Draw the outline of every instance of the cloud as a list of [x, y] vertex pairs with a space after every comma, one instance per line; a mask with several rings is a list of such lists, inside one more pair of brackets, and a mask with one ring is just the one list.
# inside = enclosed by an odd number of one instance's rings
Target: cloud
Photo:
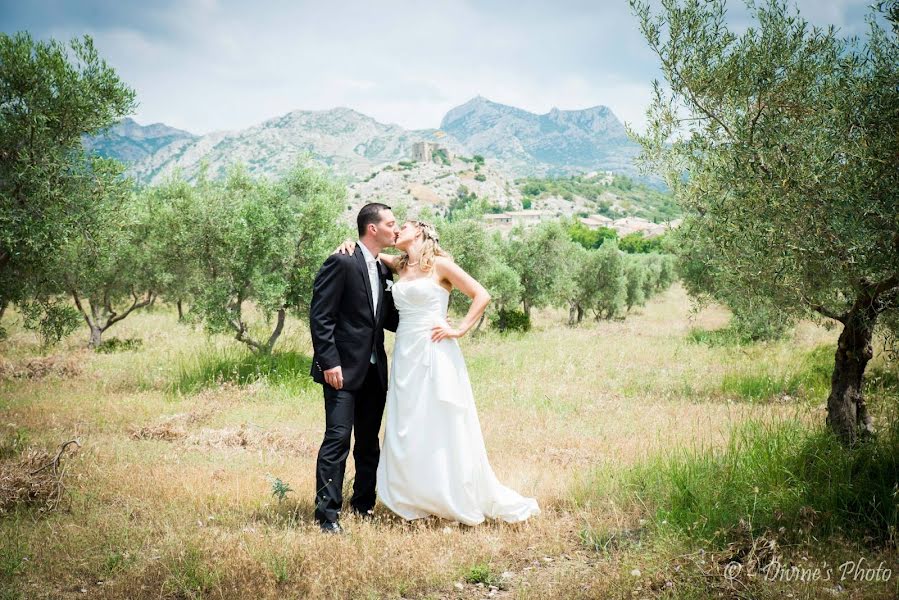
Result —
[[[140, 122], [162, 122], [198, 133], [246, 127], [292, 110], [347, 106], [381, 120], [412, 128], [437, 127], [446, 111], [478, 94], [536, 112], [607, 104], [620, 118], [642, 127], [652, 79], [659, 76], [656, 58], [648, 50], [625, 1], [601, 2], [576, 0], [552, 4], [540, 1], [459, 0], [451, 2], [347, 1], [333, 3], [279, 0], [251, 3], [234, 0], [167, 0], [145, 3], [108, 0], [11, 2], [0, 0], [0, 24], [5, 32], [28, 28], [35, 36], [65, 39], [86, 33], [92, 35], [100, 52], [138, 92]], [[815, 24], [834, 23], [849, 33], [864, 29], [865, 0], [838, 0], [824, 3], [803, 0], [799, 7]], [[746, 18], [735, 1], [734, 19]]]

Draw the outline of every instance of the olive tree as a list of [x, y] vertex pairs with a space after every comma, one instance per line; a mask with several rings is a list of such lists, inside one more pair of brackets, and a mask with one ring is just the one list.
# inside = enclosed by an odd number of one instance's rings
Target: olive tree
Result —
[[565, 252], [569, 247], [569, 235], [558, 222], [545, 222], [528, 229], [517, 227], [511, 232], [504, 246], [507, 264], [518, 274], [521, 287], [520, 296], [525, 315], [530, 318], [532, 308], [540, 308], [550, 305], [556, 297], [556, 287], [562, 263], [565, 259]]
[[[194, 291], [196, 311], [210, 332], [231, 332], [236, 339], [257, 353], [270, 353], [282, 332], [288, 310], [302, 318], [308, 313], [314, 277], [322, 262], [348, 233], [348, 228], [338, 226], [338, 220], [345, 205], [345, 189], [315, 166], [299, 165], [276, 182], [251, 178], [243, 169], [233, 168], [224, 182], [207, 182], [202, 187], [202, 203], [195, 203], [196, 212], [190, 216], [194, 237], [191, 244], [198, 271], [198, 283]], [[266, 324], [264, 333], [261, 324], [254, 324], [250, 316], [251, 304], [261, 312]]]
[[94, 348], [101, 344], [103, 333], [138, 309], [148, 306], [153, 301], [158, 282], [158, 266], [153, 252], [152, 235], [145, 203], [133, 191], [131, 181], [121, 176], [122, 166], [115, 161], [96, 159], [94, 163], [96, 178], [92, 186], [85, 186], [81, 192], [85, 197], [80, 202], [90, 203], [96, 213], [103, 216], [90, 230], [79, 230], [66, 238], [55, 253], [44, 262], [43, 270], [47, 275], [43, 289], [68, 294], [90, 330], [88, 346]]
[[0, 32], [0, 315], [8, 302], [35, 303], [49, 308], [62, 306], [52, 299], [57, 290], [47, 288], [54, 282], [47, 272], [60, 248], [72, 238], [89, 235], [102, 226], [107, 215], [94, 209], [94, 195], [83, 191], [96, 181], [97, 170], [85, 156], [81, 146], [82, 136], [99, 132], [133, 111], [135, 94], [98, 55], [89, 36], [73, 40], [68, 46], [57, 41], [35, 41], [26, 31], [11, 35]]
[[[484, 227], [483, 223], [474, 217], [450, 221], [439, 221], [437, 225], [441, 246], [450, 253], [454, 261], [487, 289], [492, 298], [491, 304], [481, 317], [474, 331], [479, 331], [489, 311], [502, 310], [507, 306], [516, 304], [520, 301], [521, 287], [517, 274], [506, 262], [503, 247], [504, 243], [498, 234], [491, 236]], [[459, 312], [467, 311], [471, 299], [455, 289], [450, 299], [450, 307]]]
[[657, 11], [643, 1], [630, 0], [643, 35], [660, 62], [667, 88], [656, 82], [645, 135], [634, 134], [642, 146], [644, 166], [664, 174], [686, 216], [676, 235], [701, 239], [710, 251], [704, 259], [721, 285], [750, 298], [768, 298], [790, 315], [831, 320], [842, 327], [836, 349], [827, 420], [833, 430], [848, 444], [874, 429], [863, 397], [863, 379], [878, 324], [894, 324], [899, 302], [899, 103], [899, 49], [894, 32], [885, 31], [873, 17], [866, 40], [841, 39], [834, 28], [812, 27], [782, 0], [750, 6], [751, 26], [738, 35], [726, 26], [724, 0], [664, 0]]
[[204, 209], [205, 192], [210, 186], [203, 169], [193, 185], [177, 174], [161, 184], [144, 188], [140, 192], [146, 211], [149, 227], [152, 231], [150, 243], [155, 247], [151, 250], [159, 270], [156, 294], [162, 299], [176, 305], [179, 321], [186, 320], [185, 303], [192, 302], [201, 283], [199, 268], [196, 258], [196, 229], [198, 218]]
[[626, 282], [626, 286], [625, 303], [628, 313], [633, 306], [641, 306], [645, 303], [647, 299], [644, 293], [644, 284], [647, 274], [647, 270], [644, 261], [634, 256], [628, 256], [625, 262], [624, 271]]
[[580, 323], [587, 306], [589, 287], [584, 285], [588, 263], [588, 256], [592, 251], [587, 249], [581, 244], [574, 241], [568, 241], [563, 250], [564, 258], [559, 266], [559, 271], [556, 283], [556, 293], [561, 304], [568, 309], [568, 326], [574, 326]]
[[613, 239], [605, 239], [598, 250], [593, 251], [588, 259], [587, 273], [590, 296], [589, 304], [597, 320], [602, 319], [611, 319], [620, 314], [625, 304], [627, 292], [627, 282], [625, 273], [624, 256], [618, 247], [617, 240]]

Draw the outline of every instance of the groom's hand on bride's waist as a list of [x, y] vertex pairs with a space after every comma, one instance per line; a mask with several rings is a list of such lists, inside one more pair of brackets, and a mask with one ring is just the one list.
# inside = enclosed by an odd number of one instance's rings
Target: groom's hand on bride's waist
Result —
[[335, 389], [340, 390], [343, 386], [342, 366], [337, 366], [323, 371], [324, 378], [326, 383]]

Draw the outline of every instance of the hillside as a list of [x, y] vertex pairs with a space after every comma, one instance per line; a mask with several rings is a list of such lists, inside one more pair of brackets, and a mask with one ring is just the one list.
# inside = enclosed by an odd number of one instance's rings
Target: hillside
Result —
[[657, 223], [662, 223], [676, 219], [681, 216], [681, 211], [670, 193], [660, 191], [646, 184], [634, 180], [626, 176], [609, 173], [593, 173], [584, 175], [555, 178], [523, 178], [515, 180], [515, 185], [521, 195], [523, 207], [546, 210], [567, 212], [584, 216], [591, 214], [603, 215], [613, 219], [629, 216], [641, 217]]
[[470, 151], [500, 161], [508, 171], [516, 175], [552, 175], [577, 173], [597, 169], [634, 173], [633, 160], [639, 152], [639, 146], [629, 139], [621, 122], [606, 106], [598, 106], [581, 110], [561, 110], [554, 108], [548, 113], [540, 115], [494, 102], [479, 96], [448, 112], [441, 123], [441, 129], [459, 141]]
[[86, 150], [130, 164], [138, 163], [155, 155], [164, 148], [171, 146], [179, 146], [198, 138], [193, 134], [158, 123], [145, 126], [139, 124], [132, 119], [126, 118], [98, 136], [84, 138], [84, 145]]
[[[241, 131], [212, 133], [183, 143], [176, 143], [134, 164], [133, 173], [144, 182], [156, 183], [178, 170], [189, 178], [195, 176], [204, 162], [208, 165], [210, 176], [217, 177], [223, 175], [230, 164], [238, 162], [246, 164], [251, 174], [276, 177], [306, 155], [329, 167], [337, 174], [355, 179], [368, 173], [373, 166], [401, 160], [410, 155], [412, 143], [433, 138], [434, 132], [429, 130], [417, 131], [406, 130], [396, 125], [386, 125], [346, 107], [322, 111], [295, 111]], [[452, 140], [441, 140], [444, 145], [455, 148]]]
[[367, 202], [380, 201], [394, 207], [416, 208], [416, 212], [426, 207], [437, 214], [445, 214], [452, 203], [461, 197], [485, 199], [492, 206], [509, 210], [521, 208], [521, 193], [517, 186], [495, 165], [462, 156], [443, 161], [418, 162], [414, 161], [402, 161], [373, 171], [364, 180], [351, 184], [348, 189], [349, 214], [355, 215], [359, 208]]
[[348, 108], [313, 111], [297, 110], [242, 130], [215, 132], [199, 136], [158, 124], [143, 127], [128, 118], [99, 137], [84, 140], [87, 148], [128, 163], [131, 174], [144, 183], [156, 183], [177, 171], [191, 180], [206, 163], [210, 176], [222, 176], [231, 163], [245, 163], [252, 174], [277, 177], [305, 154], [328, 167], [336, 174], [355, 181], [364, 178], [373, 170], [411, 158], [413, 144], [422, 141], [436, 142], [452, 154], [468, 156], [481, 155], [494, 167], [512, 176], [570, 175], [600, 169], [636, 175], [632, 162], [639, 148], [628, 139], [621, 123], [608, 108], [601, 106], [580, 110], [553, 110], [543, 116], [478, 97], [449, 111], [441, 122], [442, 129], [409, 130], [395, 124], [384, 124], [371, 117]]

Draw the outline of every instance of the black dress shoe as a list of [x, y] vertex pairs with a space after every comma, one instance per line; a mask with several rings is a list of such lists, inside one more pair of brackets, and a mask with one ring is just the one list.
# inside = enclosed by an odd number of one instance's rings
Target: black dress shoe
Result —
[[323, 533], [335, 534], [339, 534], [344, 533], [344, 531], [338, 522], [332, 521], [321, 521], [320, 524], [320, 528]]
[[369, 521], [374, 520], [374, 510], [370, 509], [365, 511], [360, 511], [353, 508], [353, 514], [358, 518], [365, 521]]

